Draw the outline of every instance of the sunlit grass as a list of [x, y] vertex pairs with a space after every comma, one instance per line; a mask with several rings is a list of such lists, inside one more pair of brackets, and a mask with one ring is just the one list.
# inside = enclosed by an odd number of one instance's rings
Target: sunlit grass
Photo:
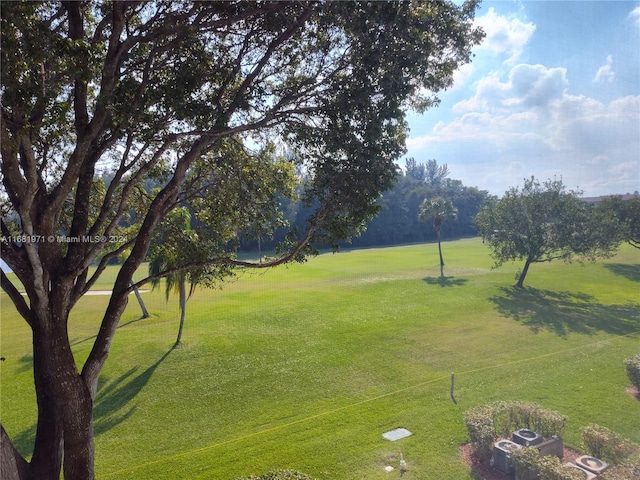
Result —
[[[163, 289], [143, 294], [153, 318], [142, 320], [133, 297], [126, 310], [102, 376], [95, 414], [98, 479], [194, 478], [231, 479], [276, 468], [293, 468], [325, 479], [389, 478], [383, 467], [396, 461], [400, 448], [410, 466], [406, 478], [471, 479], [457, 451], [466, 438], [462, 415], [469, 407], [499, 399], [531, 400], [569, 416], [566, 442], [578, 446], [580, 426], [596, 421], [640, 443], [640, 424], [628, 420], [640, 417], [640, 403], [625, 393], [626, 380], [622, 360], [640, 351], [639, 252], [626, 246], [616, 258], [589, 265], [555, 263], [532, 266], [523, 291], [512, 290], [517, 263], [494, 271], [487, 250], [478, 238], [442, 244], [447, 265], [441, 278], [435, 244], [355, 251], [317, 256], [309, 262], [259, 273], [244, 272], [221, 290], [197, 290], [188, 303], [183, 345], [171, 351], [178, 325], [177, 299], [165, 302]], [[2, 296], [2, 328], [2, 422], [24, 453], [33, 439], [35, 417], [30, 369], [30, 335]], [[78, 359], [86, 355], [108, 297], [84, 297], [72, 317], [70, 334]], [[412, 436], [397, 442], [384, 441], [381, 434], [400, 425], [412, 430]], [[450, 372], [456, 372], [455, 404], [449, 396]]]

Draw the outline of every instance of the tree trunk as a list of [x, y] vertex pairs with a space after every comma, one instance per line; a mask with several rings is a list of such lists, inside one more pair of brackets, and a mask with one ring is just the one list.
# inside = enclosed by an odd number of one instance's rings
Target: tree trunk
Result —
[[65, 480], [90, 480], [94, 478], [94, 455], [92, 413], [93, 403], [89, 389], [77, 370], [74, 358], [66, 338], [66, 320], [61, 322], [58, 317], [57, 321], [45, 322], [50, 326], [44, 334], [39, 328], [34, 328], [34, 379], [38, 404], [38, 423], [33, 457], [30, 466], [29, 478], [36, 480], [59, 480], [61, 464]]
[[94, 458], [92, 412], [92, 403], [89, 389], [79, 375], [72, 357], [70, 363], [64, 349], [56, 348], [55, 344], [60, 345], [60, 341], [52, 341], [39, 335], [34, 335], [34, 378], [38, 407], [38, 419], [34, 450], [31, 462], [27, 462], [16, 450], [3, 427], [0, 433], [0, 477], [4, 480], [59, 480], [62, 465], [65, 480], [92, 480], [94, 476]]
[[186, 313], [186, 282], [183, 275], [178, 281], [179, 294], [180, 312], [180, 320], [178, 334], [175, 344], [175, 346], [180, 345], [183, 329]]
[[47, 364], [49, 360], [44, 352], [45, 348], [41, 343], [39, 336], [33, 333], [33, 349], [34, 355], [33, 360], [34, 380], [37, 399], [38, 415], [34, 449], [30, 465], [30, 478], [59, 479], [62, 466], [63, 446], [63, 424], [60, 417], [54, 392], [50, 385], [50, 377]]
[[138, 287], [134, 288], [134, 293], [138, 302], [139, 305], [142, 311], [142, 318], [149, 318], [150, 316], [147, 309], [141, 296]]
[[532, 263], [530, 259], [528, 258], [527, 258], [526, 262], [515, 286], [518, 288], [523, 288], [523, 284], [528, 271], [531, 263]]
[[28, 463], [15, 448], [3, 426], [0, 423], [0, 477], [4, 480], [24, 480], [28, 479], [29, 465]]
[[440, 224], [436, 225], [436, 230], [438, 246], [440, 263], [440, 275], [443, 279], [444, 275], [444, 262], [441, 247], [441, 237]]
[[62, 411], [64, 426], [64, 444], [63, 471], [65, 480], [94, 480], [94, 445], [92, 415], [93, 405], [89, 389], [76, 371], [75, 380], [70, 387], [66, 387], [67, 393]]

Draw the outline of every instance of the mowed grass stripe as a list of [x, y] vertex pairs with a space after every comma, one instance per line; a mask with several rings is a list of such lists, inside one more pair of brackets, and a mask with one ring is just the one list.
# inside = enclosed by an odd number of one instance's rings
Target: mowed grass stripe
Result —
[[[232, 438], [192, 450], [175, 454], [164, 458], [136, 465], [112, 472], [96, 476], [100, 478], [107, 478], [120, 475], [165, 462], [172, 462], [181, 458], [199, 454], [207, 450], [218, 448], [234, 443], [242, 442], [258, 436], [269, 434], [290, 428], [300, 424], [313, 421], [323, 417], [330, 416], [342, 411], [356, 408], [386, 398], [441, 382], [446, 386], [446, 380], [451, 380], [451, 376], [446, 375], [403, 388], [332, 409], [314, 414], [297, 420], [254, 432], [240, 437]], [[616, 341], [613, 339], [605, 342], [597, 341], [592, 343], [541, 355], [535, 357], [523, 358], [505, 363], [492, 365], [466, 371], [454, 373], [454, 386], [456, 377], [459, 381], [471, 375], [488, 370], [497, 370], [512, 367], [520, 363], [535, 362], [551, 357], [564, 355], [577, 350], [583, 351], [595, 346], [602, 348], [602, 343], [610, 343]], [[638, 335], [640, 331], [625, 335], [624, 337], [632, 337]], [[454, 388], [454, 396], [452, 400], [456, 403]]]

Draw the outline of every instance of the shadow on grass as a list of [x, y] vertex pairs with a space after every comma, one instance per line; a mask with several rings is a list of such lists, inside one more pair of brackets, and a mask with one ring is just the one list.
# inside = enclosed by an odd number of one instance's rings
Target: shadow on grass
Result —
[[16, 374], [19, 374], [24, 373], [33, 369], [33, 355], [29, 354], [19, 357], [18, 362], [19, 366], [16, 370]]
[[119, 329], [140, 321], [150, 319], [154, 316], [158, 317], [156, 316], [158, 315], [151, 315], [147, 316], [142, 316], [121, 324], [119, 324], [117, 328]]
[[[167, 357], [176, 346], [171, 347], [158, 361], [139, 374], [135, 375], [139, 367], [134, 367], [117, 379], [99, 389], [94, 406], [94, 431], [96, 435], [105, 432], [129, 418], [135, 411], [135, 406], [127, 407], [129, 402], [137, 395], [148, 382], [155, 370]], [[13, 444], [20, 454], [28, 457], [33, 453], [37, 425], [33, 424], [32, 426], [13, 436], [9, 433]], [[31, 361], [31, 356], [25, 356], [21, 361]]]
[[9, 436], [13, 445], [16, 449], [23, 457], [28, 458], [32, 455], [34, 446], [36, 431], [36, 424], [35, 424], [16, 435], [12, 435], [13, 432], [8, 431]]
[[640, 264], [631, 265], [627, 264], [612, 263], [610, 264], [606, 264], [604, 265], [608, 270], [617, 275], [625, 277], [630, 280], [637, 282], [640, 282]]
[[[134, 319], [122, 324], [120, 324], [115, 328], [119, 329], [126, 326], [139, 321], [151, 318], [151, 316], [147, 317], [141, 316], [135, 319]], [[72, 346], [72, 347], [83, 343], [94, 339], [98, 336], [97, 335], [93, 335], [82, 339], [75, 340], [69, 344]]]
[[446, 276], [441, 276], [437, 277], [427, 277], [422, 280], [429, 285], [437, 285], [443, 288], [446, 287], [461, 286], [465, 284], [468, 280], [463, 278], [459, 278]]
[[553, 332], [560, 336], [565, 336], [571, 332], [587, 334], [594, 334], [598, 332], [604, 332], [621, 335], [631, 334], [640, 331], [640, 304], [631, 302], [623, 305], [605, 305], [598, 302], [592, 296], [580, 293], [558, 292], [529, 288], [519, 289], [511, 287], [502, 289], [502, 294], [490, 298], [500, 313], [530, 327], [535, 332], [545, 329]]
[[169, 350], [157, 361], [142, 372], [137, 374], [138, 367], [134, 367], [116, 379], [108, 383], [98, 390], [94, 406], [94, 431], [96, 435], [103, 433], [123, 422], [135, 412], [136, 407], [128, 405], [146, 385], [157, 368], [175, 348], [175, 346]]

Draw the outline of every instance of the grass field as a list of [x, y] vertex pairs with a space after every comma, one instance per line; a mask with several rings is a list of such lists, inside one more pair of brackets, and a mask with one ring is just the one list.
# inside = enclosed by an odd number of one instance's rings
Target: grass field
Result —
[[[597, 422], [640, 444], [640, 402], [627, 394], [623, 360], [640, 352], [640, 251], [624, 246], [615, 258], [593, 264], [534, 264], [521, 292], [511, 288], [519, 263], [492, 270], [487, 248], [478, 238], [443, 243], [446, 278], [440, 279], [436, 244], [322, 254], [309, 262], [259, 273], [244, 272], [221, 290], [197, 290], [188, 303], [183, 345], [171, 350], [178, 327], [177, 298], [165, 302], [163, 289], [143, 294], [153, 318], [142, 320], [133, 298], [126, 311], [101, 378], [95, 410], [96, 466], [98, 479], [232, 479], [278, 468], [301, 470], [322, 479], [389, 479], [399, 474], [385, 472], [383, 466], [397, 463], [400, 448], [410, 468], [404, 479], [473, 479], [459, 455], [458, 448], [467, 439], [462, 414], [473, 406], [503, 399], [533, 401], [570, 417], [564, 442], [579, 447], [581, 426]], [[21, 451], [28, 452], [36, 430], [29, 330], [2, 293], [2, 312], [1, 421]], [[108, 297], [85, 296], [72, 316], [70, 337], [80, 362], [88, 353]], [[395, 443], [382, 439], [382, 433], [402, 425], [414, 434]], [[455, 372], [455, 402], [449, 397], [450, 373]], [[109, 278], [95, 288], [109, 288]]]

